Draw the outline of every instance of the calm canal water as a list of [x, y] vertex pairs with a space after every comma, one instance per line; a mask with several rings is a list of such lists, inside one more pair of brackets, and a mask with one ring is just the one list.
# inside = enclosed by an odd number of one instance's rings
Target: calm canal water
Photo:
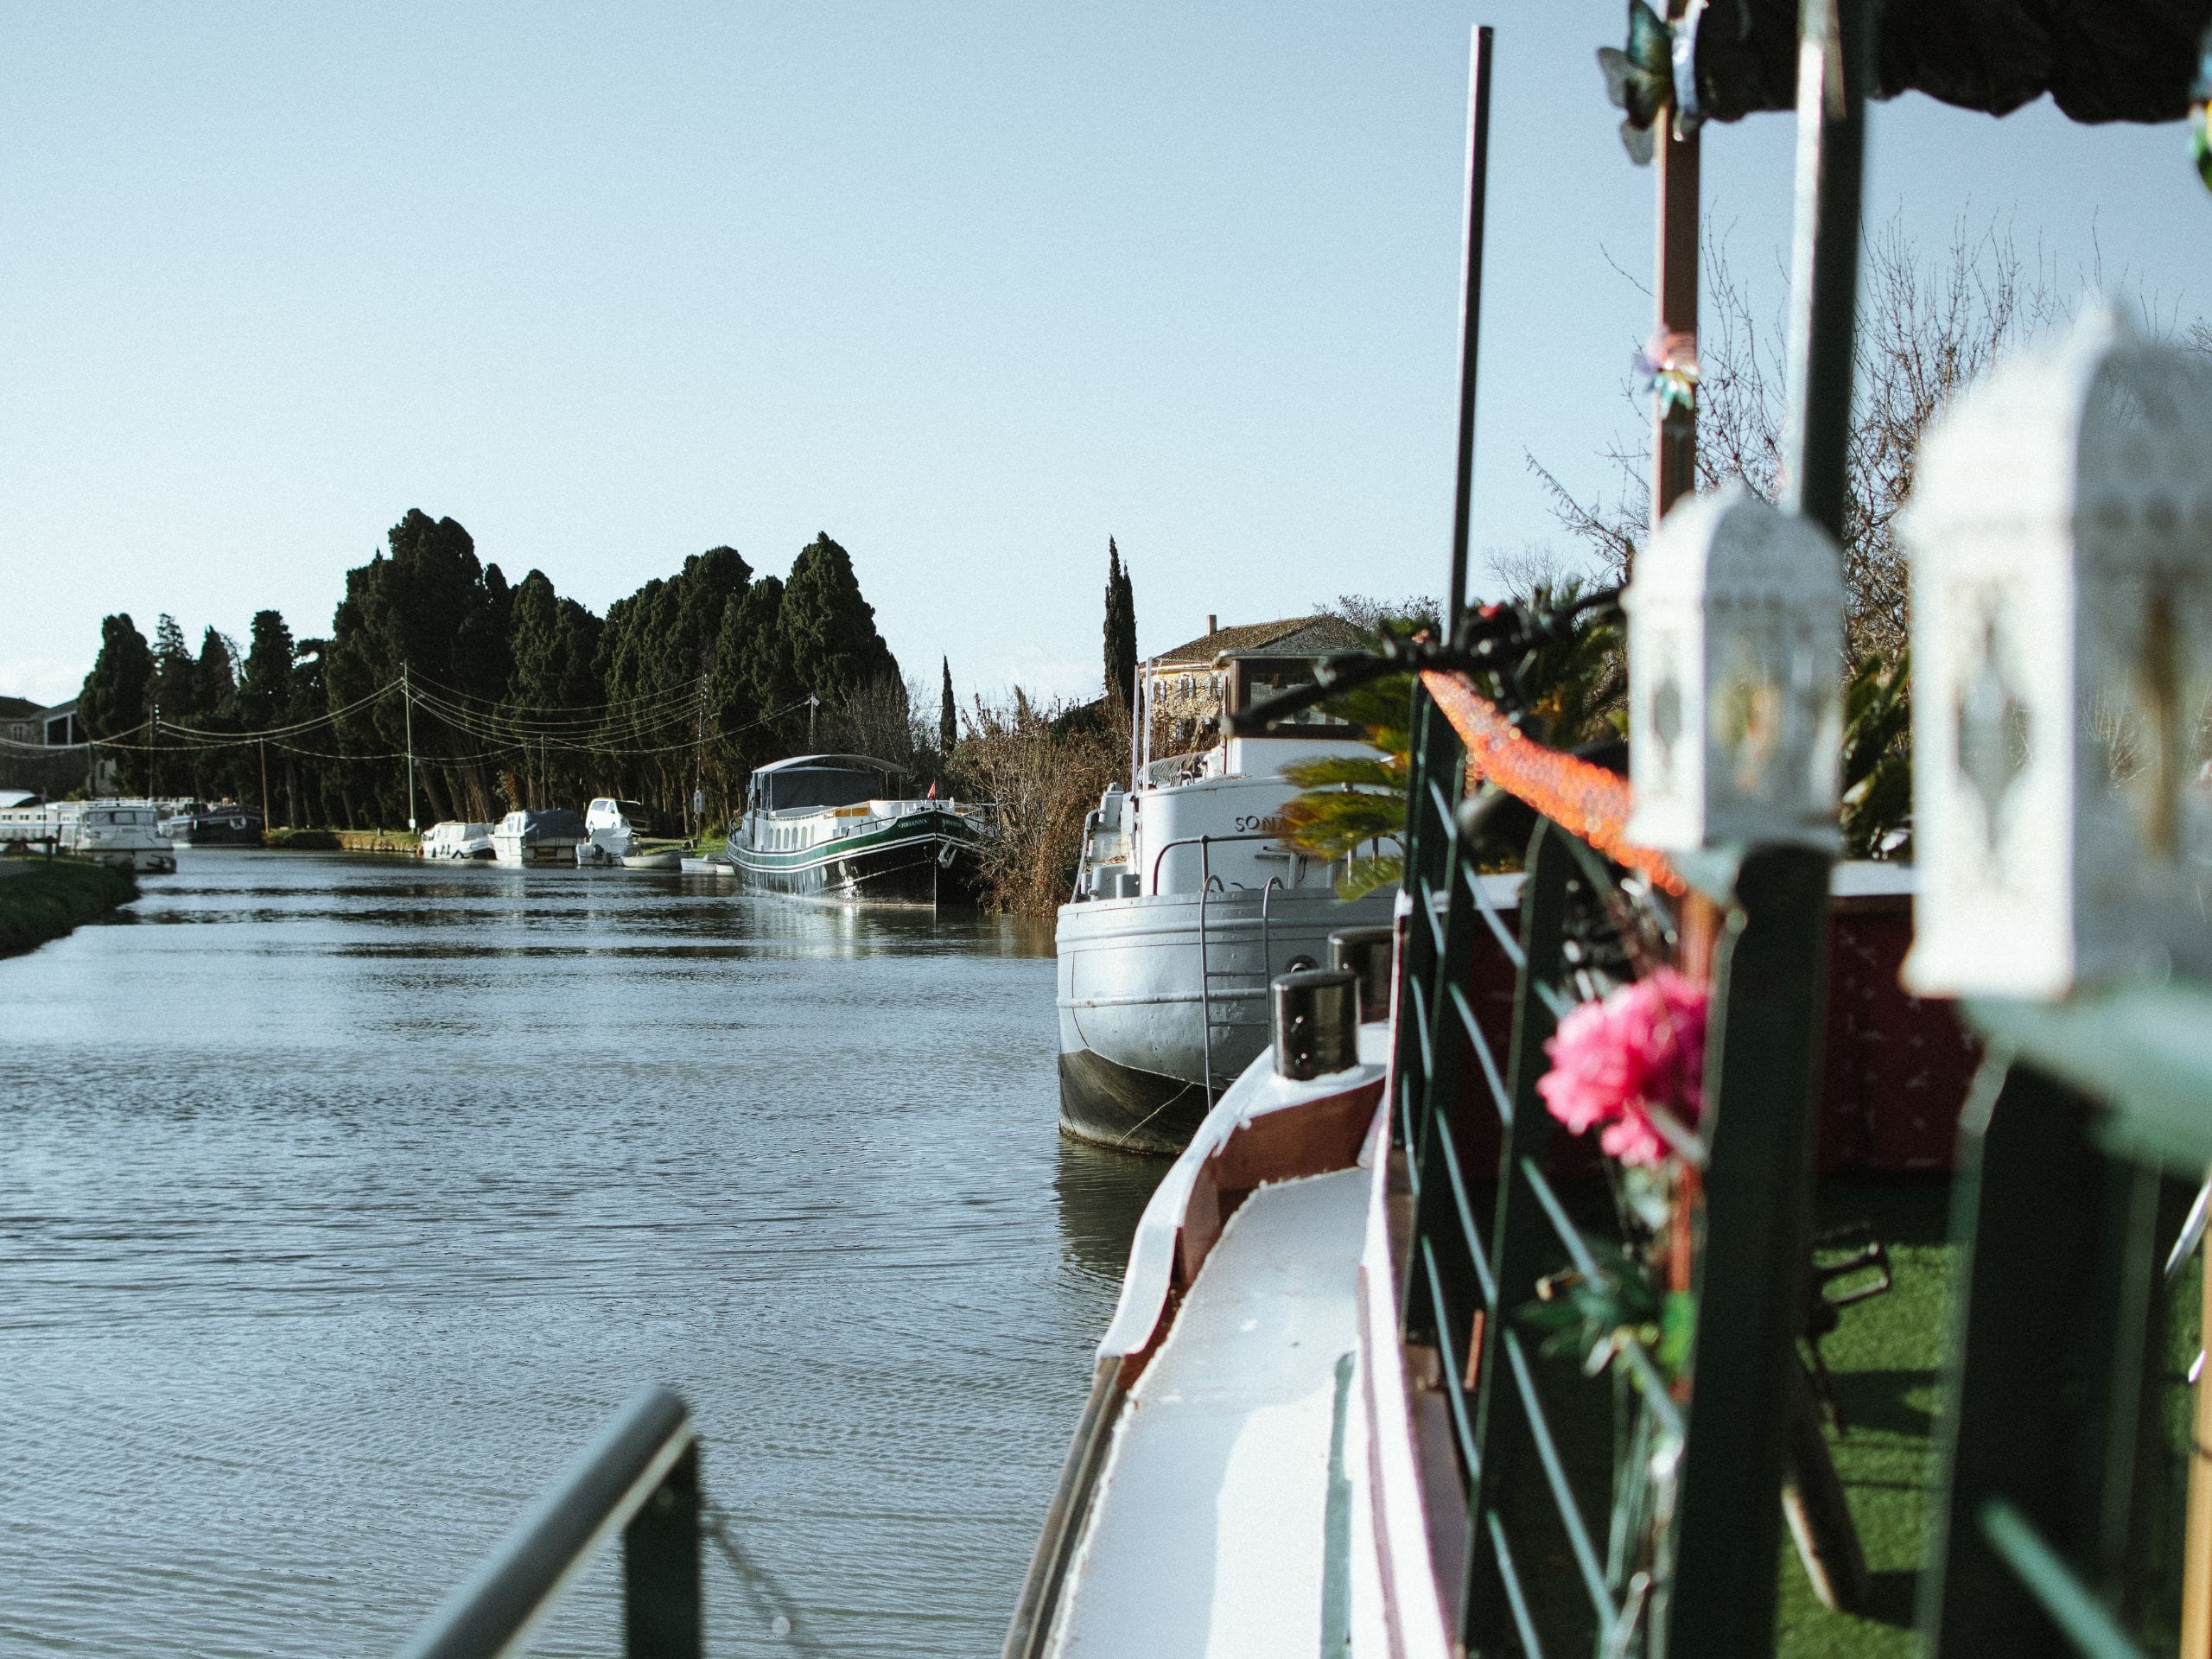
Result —
[[[1088, 1351], [1109, 1318], [1130, 1229], [1161, 1167], [1064, 1144], [1054, 1131], [1052, 962], [994, 918], [819, 909], [656, 875], [446, 866], [376, 858], [202, 851], [146, 885], [134, 913], [0, 965], [0, 1651], [99, 1655], [378, 1655], [396, 1646], [638, 1383], [659, 1381], [685, 1395], [702, 1428], [705, 1485], [801, 1612], [799, 1634], [840, 1655], [995, 1654], [1088, 1381]], [[722, 1655], [801, 1651], [773, 1636], [709, 1550], [709, 1649]], [[616, 1615], [608, 1561], [574, 1593], [540, 1652], [613, 1652]]]

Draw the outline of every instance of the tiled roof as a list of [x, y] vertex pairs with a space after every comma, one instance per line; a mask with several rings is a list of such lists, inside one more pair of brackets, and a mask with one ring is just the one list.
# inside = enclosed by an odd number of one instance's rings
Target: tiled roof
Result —
[[39, 712], [44, 706], [27, 699], [11, 696], [0, 696], [0, 718], [26, 715]]
[[1310, 615], [1268, 622], [1222, 627], [1154, 658], [1153, 662], [1159, 666], [1206, 666], [1223, 652], [1262, 651], [1287, 655], [1311, 654], [1355, 648], [1363, 643], [1363, 636], [1352, 625], [1332, 614]]

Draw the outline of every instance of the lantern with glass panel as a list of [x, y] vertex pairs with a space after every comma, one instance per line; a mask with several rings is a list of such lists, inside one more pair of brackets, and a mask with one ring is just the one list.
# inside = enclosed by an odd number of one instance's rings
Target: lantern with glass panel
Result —
[[1959, 397], [1923, 442], [1915, 496], [1903, 525], [1912, 560], [1916, 942], [1904, 969], [1909, 986], [1925, 994], [2055, 997], [2080, 986], [2146, 973], [2212, 974], [2212, 791], [2207, 721], [2212, 711], [2212, 372], [2199, 355], [2140, 336], [2113, 308], [2097, 305], [2056, 342], [2014, 358]]
[[1816, 525], [1733, 484], [1675, 507], [1639, 558], [1624, 602], [1629, 616], [1630, 727], [1633, 801], [1630, 839], [1665, 851], [1687, 852], [1731, 845], [1796, 844], [1831, 850], [1836, 846], [1842, 630], [1841, 561], [1833, 541]]

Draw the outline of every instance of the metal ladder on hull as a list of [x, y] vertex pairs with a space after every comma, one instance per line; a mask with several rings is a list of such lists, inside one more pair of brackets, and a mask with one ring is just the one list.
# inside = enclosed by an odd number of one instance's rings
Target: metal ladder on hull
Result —
[[[1245, 1029], [1265, 1029], [1268, 1023], [1267, 995], [1274, 970], [1269, 906], [1274, 892], [1284, 887], [1280, 878], [1270, 876], [1261, 892], [1258, 971], [1245, 968], [1215, 968], [1212, 958], [1207, 906], [1217, 880], [1211, 874], [1206, 842], [1200, 841], [1202, 868], [1198, 928], [1204, 1079], [1209, 1109], [1233, 1078], [1217, 1073], [1215, 1033]], [[1258, 992], [1256, 1017], [1237, 1018], [1239, 1006], [1253, 1000], [1248, 995], [1221, 998], [1228, 1005], [1216, 1012], [1216, 987], [1224, 991]]]

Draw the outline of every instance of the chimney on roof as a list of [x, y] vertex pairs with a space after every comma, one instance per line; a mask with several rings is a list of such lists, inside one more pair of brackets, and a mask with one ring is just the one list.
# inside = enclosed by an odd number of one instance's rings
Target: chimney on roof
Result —
[[1218, 632], [1217, 616], [1212, 613], [1209, 613], [1206, 620], [1206, 632], [1210, 636]]

